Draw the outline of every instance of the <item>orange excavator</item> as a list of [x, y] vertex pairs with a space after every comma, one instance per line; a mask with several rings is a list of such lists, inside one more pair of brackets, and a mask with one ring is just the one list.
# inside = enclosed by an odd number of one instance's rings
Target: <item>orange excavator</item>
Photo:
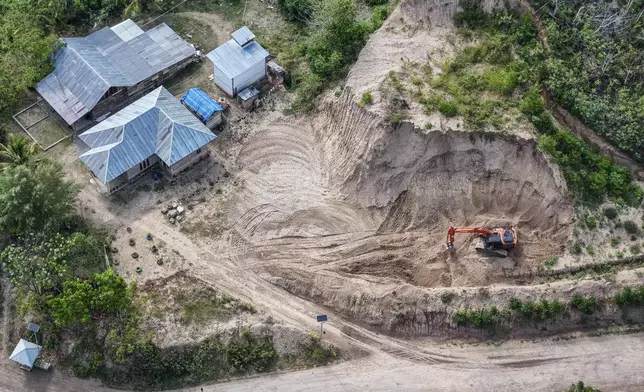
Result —
[[518, 243], [517, 233], [512, 226], [508, 226], [491, 228], [465, 227], [449, 227], [447, 238], [447, 249], [454, 250], [454, 233], [472, 233], [479, 234], [482, 240], [481, 244], [476, 247], [477, 251], [486, 255], [500, 257], [507, 257], [508, 253], [508, 249], [516, 248]]

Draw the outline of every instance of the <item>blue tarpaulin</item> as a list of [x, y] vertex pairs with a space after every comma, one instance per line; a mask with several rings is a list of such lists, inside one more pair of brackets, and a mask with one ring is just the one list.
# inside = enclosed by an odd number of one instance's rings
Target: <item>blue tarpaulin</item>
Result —
[[223, 107], [199, 88], [190, 88], [182, 98], [181, 102], [200, 116], [204, 122], [208, 121], [213, 114], [218, 111], [223, 111]]

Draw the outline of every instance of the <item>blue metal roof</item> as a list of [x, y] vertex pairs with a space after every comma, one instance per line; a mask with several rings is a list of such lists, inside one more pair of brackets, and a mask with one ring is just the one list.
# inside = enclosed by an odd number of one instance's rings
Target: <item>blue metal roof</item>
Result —
[[93, 108], [111, 87], [120, 87], [133, 86], [155, 74], [195, 54], [195, 49], [165, 24], [158, 25], [144, 33], [138, 31], [134, 22], [127, 20], [112, 29], [108, 27], [99, 30], [84, 38], [65, 38], [61, 40], [66, 44], [54, 55], [55, 71], [37, 84], [36, 89], [70, 126]]
[[199, 88], [190, 88], [181, 99], [182, 103], [187, 106], [200, 116], [204, 122], [208, 121], [215, 112], [219, 111], [223, 111], [223, 107]]
[[153, 91], [82, 134], [78, 136], [90, 149], [79, 157], [102, 182], [108, 183], [151, 156], [155, 154], [169, 166], [179, 161], [217, 137], [164, 88], [160, 87]]
[[238, 44], [233, 38], [206, 55], [208, 59], [230, 79], [237, 77], [259, 62], [265, 62], [266, 58], [270, 54], [258, 43], [253, 41], [247, 44], [243, 47]]

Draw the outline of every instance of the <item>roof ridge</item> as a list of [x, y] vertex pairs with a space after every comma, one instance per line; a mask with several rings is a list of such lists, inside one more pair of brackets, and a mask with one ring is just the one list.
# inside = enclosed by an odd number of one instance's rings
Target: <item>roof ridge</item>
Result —
[[[67, 42], [63, 39], [64, 42], [66, 47], [71, 50], [95, 73], [107, 86], [111, 87], [111, 84], [109, 83], [92, 67], [77, 50], [69, 46]], [[86, 37], [80, 37], [82, 38], [77, 38], [79, 39], [86, 40]], [[97, 50], [101, 55], [105, 58], [105, 56]]]

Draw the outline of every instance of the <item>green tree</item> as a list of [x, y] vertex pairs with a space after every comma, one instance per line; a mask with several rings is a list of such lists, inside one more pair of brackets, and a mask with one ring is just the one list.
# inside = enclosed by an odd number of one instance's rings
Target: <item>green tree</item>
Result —
[[6, 144], [0, 144], [0, 170], [10, 166], [23, 165], [32, 160], [40, 151], [40, 147], [26, 138], [10, 134]]
[[70, 182], [63, 179], [63, 172], [59, 164], [46, 162], [37, 166], [27, 165], [8, 167], [0, 173], [0, 229], [19, 235], [42, 230], [48, 227], [56, 230], [72, 212], [77, 193], [76, 187]]
[[102, 273], [94, 275], [93, 280], [97, 287], [95, 301], [96, 309], [106, 312], [115, 313], [119, 311], [128, 309], [131, 302], [132, 293], [124, 279], [116, 274], [111, 268]]
[[10, 245], [0, 255], [0, 260], [9, 273], [12, 284], [17, 291], [22, 294], [30, 292], [40, 295], [52, 292], [60, 292], [64, 279], [68, 276], [68, 263], [65, 256], [71, 251], [72, 246], [71, 242], [61, 234], [50, 237], [45, 233], [40, 233], [36, 235], [29, 235], [19, 244]]
[[86, 323], [90, 321], [90, 315], [94, 305], [95, 290], [89, 283], [77, 278], [76, 279], [68, 280], [64, 282], [62, 294], [48, 301], [54, 321], [57, 326], [62, 327], [76, 323]]
[[24, 94], [25, 88], [32, 87], [52, 70], [49, 59], [55, 48], [57, 39], [54, 35], [45, 33], [38, 23], [38, 19], [28, 11], [24, 11], [13, 5], [14, 1], [0, 4], [0, 70], [0, 115], [7, 115], [14, 107]]

